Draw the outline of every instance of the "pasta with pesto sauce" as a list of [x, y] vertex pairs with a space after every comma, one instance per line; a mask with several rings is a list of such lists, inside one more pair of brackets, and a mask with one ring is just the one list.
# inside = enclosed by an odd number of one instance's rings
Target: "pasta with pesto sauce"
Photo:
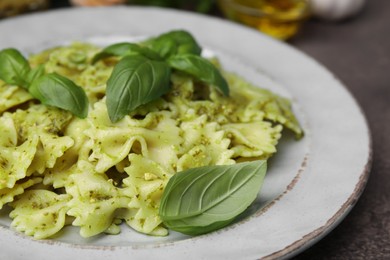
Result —
[[266, 159], [274, 154], [283, 129], [287, 128], [298, 136], [302, 136], [302, 131], [292, 111], [289, 101], [266, 90], [255, 87], [236, 75], [221, 70], [230, 86], [230, 97], [223, 96], [216, 88], [196, 81], [184, 74], [176, 72], [171, 75], [172, 89], [160, 98], [138, 108], [116, 123], [111, 122], [107, 113], [105, 94], [106, 83], [118, 58], [114, 57], [91, 63], [92, 58], [101, 48], [89, 44], [75, 43], [67, 46], [53, 48], [31, 56], [28, 61], [33, 68], [43, 63], [46, 72], [54, 72], [67, 77], [84, 88], [90, 102], [88, 117], [82, 120], [66, 111], [38, 103], [25, 89], [0, 83], [0, 209], [7, 205], [11, 208], [12, 228], [38, 239], [49, 238], [61, 231], [69, 223], [80, 228], [80, 236], [91, 237], [102, 233], [117, 234], [125, 224], [141, 233], [164, 237], [168, 232], [161, 222], [158, 213], [160, 199], [169, 178], [177, 172], [196, 167], [211, 165], [228, 165], [247, 160]]

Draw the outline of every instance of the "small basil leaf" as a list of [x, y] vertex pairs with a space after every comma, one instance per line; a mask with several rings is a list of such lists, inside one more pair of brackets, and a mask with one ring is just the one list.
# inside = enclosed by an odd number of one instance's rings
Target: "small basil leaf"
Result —
[[125, 43], [119, 43], [111, 45], [105, 48], [100, 52], [95, 55], [92, 60], [92, 64], [102, 59], [104, 59], [113, 56], [118, 56], [122, 57], [133, 54], [141, 54], [148, 58], [157, 60], [161, 60], [161, 58], [158, 54], [151, 50], [147, 48], [142, 47], [136, 44], [123, 42]]
[[199, 56], [194, 55], [190, 54], [183, 54], [181, 55], [177, 55], [170, 58], [167, 61], [171, 67], [177, 70], [187, 73], [191, 75], [197, 79], [206, 83], [212, 84], [220, 89], [224, 95], [229, 96], [229, 87], [227, 82], [216, 67], [210, 62], [206, 59]]
[[18, 50], [11, 48], [0, 51], [0, 79], [9, 84], [13, 85], [17, 85], [27, 89], [29, 84], [25, 81], [25, 75], [30, 71], [30, 67], [28, 62]]
[[153, 44], [148, 45], [148, 47], [158, 53], [159, 53], [159, 55], [165, 59], [166, 59], [170, 56], [175, 55], [173, 54], [177, 53], [177, 46], [176, 42], [172, 39], [168, 38], [164, 39], [163, 39], [153, 42], [151, 43]]
[[26, 81], [30, 84], [35, 80], [44, 75], [45, 73], [45, 68], [43, 64], [40, 65], [32, 69], [27, 73], [26, 77]]
[[160, 35], [156, 37], [149, 39], [143, 43], [148, 47], [158, 53], [165, 59], [173, 55], [180, 54], [184, 54], [188, 53], [196, 55], [200, 55], [202, 50], [200, 46], [189, 32], [182, 30], [175, 30]]
[[209, 166], [189, 169], [175, 174], [169, 181], [164, 191], [161, 201], [159, 211], [160, 218], [167, 227], [176, 231], [191, 235], [197, 235], [207, 233], [223, 227], [231, 222], [248, 207], [255, 199], [262, 185], [266, 171], [266, 161], [255, 161], [229, 165]]
[[70, 80], [66, 78], [55, 73], [51, 73], [42, 76], [32, 82], [32, 84], [29, 89], [29, 92], [42, 103], [46, 105], [50, 105], [56, 107], [72, 112], [75, 115], [81, 118], [85, 118], [88, 113], [88, 99], [83, 89]]
[[125, 56], [118, 64], [116, 64], [110, 77], [107, 82], [106, 95], [106, 103], [109, 116], [112, 122], [116, 122], [141, 105], [147, 103], [160, 97], [169, 90], [169, 83], [171, 71], [169, 66], [164, 62], [151, 60], [141, 55]]

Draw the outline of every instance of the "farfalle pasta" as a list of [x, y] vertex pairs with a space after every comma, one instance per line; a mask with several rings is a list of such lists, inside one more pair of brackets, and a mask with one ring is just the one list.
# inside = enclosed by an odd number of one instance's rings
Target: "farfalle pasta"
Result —
[[54, 48], [29, 57], [31, 67], [44, 66], [45, 72], [54, 72], [69, 78], [84, 89], [90, 102], [88, 117], [81, 119], [64, 110], [40, 104], [24, 89], [0, 82], [0, 207], [11, 207], [12, 228], [38, 239], [49, 238], [60, 233], [63, 227], [69, 224], [79, 227], [81, 236], [89, 237], [101, 234], [117, 234], [125, 225], [141, 233], [159, 236], [167, 235], [168, 231], [162, 224], [158, 212], [161, 196], [168, 181], [176, 172], [195, 167], [214, 165], [228, 165], [247, 160], [266, 159], [276, 152], [276, 146], [284, 128], [290, 129], [298, 136], [302, 136], [302, 131], [292, 111], [289, 101], [266, 90], [255, 87], [236, 75], [221, 70], [229, 83], [231, 95], [227, 98], [211, 85], [199, 82], [184, 73], [176, 72], [171, 75], [171, 90], [160, 98], [139, 107], [117, 122], [112, 124], [107, 112], [105, 92], [107, 80], [119, 58], [113, 57], [93, 63], [92, 58], [101, 48], [87, 44], [77, 43], [67, 46]]

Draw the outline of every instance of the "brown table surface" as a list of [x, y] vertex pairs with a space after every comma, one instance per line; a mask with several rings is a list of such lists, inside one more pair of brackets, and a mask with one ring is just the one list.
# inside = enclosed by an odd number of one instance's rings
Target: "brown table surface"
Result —
[[[333, 23], [312, 19], [306, 23], [301, 33], [289, 43], [317, 60], [335, 74], [347, 87], [359, 103], [367, 118], [372, 135], [374, 156], [370, 177], [365, 190], [356, 205], [343, 221], [328, 235], [312, 247], [294, 258], [299, 260], [304, 259], [390, 259], [390, 103], [390, 1], [384, 0], [368, 0], [365, 8], [357, 17], [343, 22]], [[53, 0], [51, 8], [66, 7], [70, 6], [66, 0]]]

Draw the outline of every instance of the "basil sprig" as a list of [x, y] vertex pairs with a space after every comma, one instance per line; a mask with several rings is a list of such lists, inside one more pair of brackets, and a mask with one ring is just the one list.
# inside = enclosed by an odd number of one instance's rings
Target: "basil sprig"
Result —
[[107, 82], [106, 97], [107, 110], [111, 121], [116, 122], [140, 105], [145, 104], [165, 94], [169, 89], [170, 72], [170, 67], [164, 62], [152, 60], [140, 54], [135, 54], [124, 58], [115, 66], [111, 76]]
[[115, 67], [107, 83], [106, 94], [107, 99], [106, 103], [109, 116], [112, 122], [117, 122], [136, 108], [158, 98], [169, 91], [169, 81], [172, 70], [181, 71], [195, 78], [196, 80], [213, 85], [220, 89], [223, 94], [229, 96], [229, 88], [227, 83], [217, 68], [210, 62], [206, 59], [200, 56], [202, 49], [190, 33], [182, 30], [175, 30], [147, 40], [139, 44], [131, 43], [122, 43], [111, 45], [105, 48], [94, 57], [92, 62], [96, 62], [107, 57], [116, 56], [122, 57], [122, 59]]
[[175, 174], [169, 181], [165, 189], [160, 203], [159, 214], [161, 219], [166, 227], [179, 232], [190, 235], [198, 235], [210, 232], [226, 226], [253, 203], [262, 185], [266, 171], [266, 161], [261, 160], [250, 162], [240, 163], [231, 165], [208, 166], [189, 169]]
[[86, 118], [88, 111], [88, 99], [83, 89], [70, 80], [64, 77], [54, 73], [45, 75], [45, 70], [43, 64], [35, 68], [31, 68], [28, 62], [18, 50], [11, 48], [0, 51], [0, 79], [10, 85], [16, 85], [27, 89], [34, 98], [38, 99], [41, 103], [59, 108], [70, 111], [75, 115], [81, 118]]

